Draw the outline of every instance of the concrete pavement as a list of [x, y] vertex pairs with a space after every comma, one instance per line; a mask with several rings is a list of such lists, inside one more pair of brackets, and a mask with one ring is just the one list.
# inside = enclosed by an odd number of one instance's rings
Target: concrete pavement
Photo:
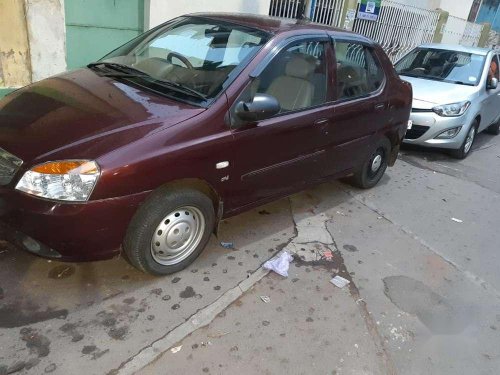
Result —
[[[185, 323], [194, 314], [205, 310], [256, 271], [265, 260], [284, 248], [297, 253], [301, 259], [293, 262], [287, 280], [270, 273], [243, 296], [235, 295], [233, 304], [205, 328], [193, 331], [189, 337], [180, 339], [173, 346], [183, 346], [179, 352], [153, 353], [156, 361], [143, 369], [142, 373], [260, 373], [264, 373], [449, 374], [463, 373], [496, 374], [500, 364], [500, 279], [498, 275], [498, 213], [500, 209], [500, 138], [481, 134], [469, 159], [458, 162], [434, 151], [403, 150], [399, 160], [375, 189], [360, 191], [342, 183], [329, 183], [226, 221], [219, 240], [233, 241], [237, 249], [225, 250], [213, 238], [209, 247], [191, 267], [175, 275], [159, 279], [140, 274], [121, 259], [85, 264], [61, 264], [36, 258], [4, 244], [0, 249], [0, 375], [3, 368], [20, 373], [76, 373], [99, 374], [124, 371], [145, 349]], [[350, 287], [340, 290], [328, 282], [338, 272], [352, 280]], [[272, 300], [267, 305], [259, 298], [268, 295]], [[326, 260], [329, 249], [333, 255]]]

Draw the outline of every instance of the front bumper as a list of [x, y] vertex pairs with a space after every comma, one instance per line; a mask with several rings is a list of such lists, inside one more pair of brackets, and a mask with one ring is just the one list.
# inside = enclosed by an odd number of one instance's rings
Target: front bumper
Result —
[[[452, 149], [456, 149], [460, 148], [467, 134], [469, 124], [468, 119], [465, 115], [457, 117], [442, 117], [431, 111], [427, 112], [413, 112], [412, 110], [410, 117], [413, 123], [412, 129], [407, 131], [405, 138], [403, 142], [407, 144], [413, 144], [428, 147], [434, 147]], [[460, 126], [462, 127], [457, 135], [450, 139], [436, 139], [435, 137], [444, 131]]]
[[138, 207], [144, 200], [148, 192], [122, 197], [76, 204], [72, 203], [63, 203], [40, 199], [9, 189], [0, 189], [0, 221], [5, 239], [34, 254], [66, 261], [86, 261], [111, 258], [120, 252], [121, 245], [130, 221]]

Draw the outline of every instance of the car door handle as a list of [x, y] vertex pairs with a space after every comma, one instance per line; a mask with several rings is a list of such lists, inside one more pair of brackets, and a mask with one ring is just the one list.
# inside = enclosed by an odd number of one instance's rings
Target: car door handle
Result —
[[325, 118], [321, 118], [323, 119], [319, 119], [314, 122], [315, 125], [320, 125], [327, 124], [329, 121], [329, 119]]
[[375, 110], [379, 111], [385, 109], [386, 106], [385, 103], [379, 103], [375, 105], [374, 108]]

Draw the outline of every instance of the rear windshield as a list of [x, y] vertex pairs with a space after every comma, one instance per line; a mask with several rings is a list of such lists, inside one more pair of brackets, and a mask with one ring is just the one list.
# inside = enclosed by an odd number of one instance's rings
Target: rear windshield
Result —
[[474, 86], [479, 83], [483, 69], [485, 60], [485, 56], [471, 53], [427, 48], [417, 48], [404, 57], [394, 65], [399, 75], [447, 82], [457, 84]]

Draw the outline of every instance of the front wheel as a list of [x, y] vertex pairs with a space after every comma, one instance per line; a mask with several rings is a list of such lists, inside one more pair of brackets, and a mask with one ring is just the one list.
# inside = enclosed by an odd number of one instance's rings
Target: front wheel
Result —
[[450, 151], [450, 155], [455, 158], [458, 159], [464, 159], [467, 157], [471, 150], [476, 136], [478, 124], [477, 121], [474, 121], [469, 130], [460, 148], [459, 149]]
[[193, 262], [206, 246], [214, 227], [215, 219], [214, 209], [211, 199], [199, 191], [192, 189], [178, 189], [162, 188], [156, 192], [143, 204], [135, 215], [128, 229], [123, 245], [125, 253], [132, 264], [137, 268], [145, 272], [155, 275], [165, 275], [180, 271]]
[[368, 157], [360, 168], [354, 175], [352, 178], [353, 185], [365, 189], [374, 187], [380, 180], [383, 176], [388, 165], [388, 159], [391, 149], [391, 144], [387, 138], [384, 138], [377, 143]]
[[500, 133], [500, 120], [496, 123], [491, 125], [487, 128], [487, 132], [490, 134], [495, 135], [499, 135]]

